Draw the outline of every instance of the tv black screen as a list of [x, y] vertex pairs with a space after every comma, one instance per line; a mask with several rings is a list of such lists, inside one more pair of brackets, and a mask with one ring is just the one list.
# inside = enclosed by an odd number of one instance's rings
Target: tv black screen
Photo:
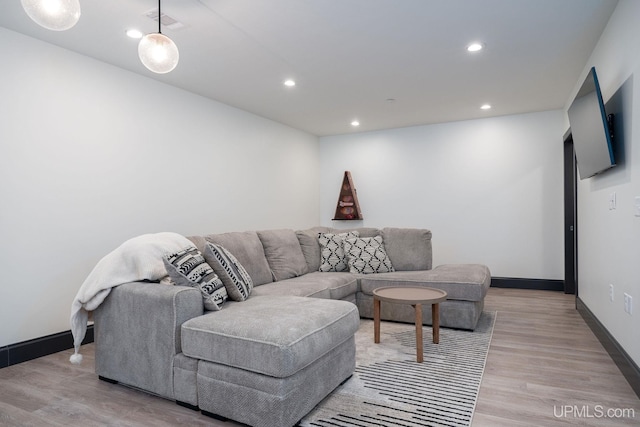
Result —
[[577, 162], [580, 179], [588, 178], [614, 166], [615, 162], [610, 129], [596, 73], [595, 67], [592, 67], [575, 98], [568, 110], [568, 114]]

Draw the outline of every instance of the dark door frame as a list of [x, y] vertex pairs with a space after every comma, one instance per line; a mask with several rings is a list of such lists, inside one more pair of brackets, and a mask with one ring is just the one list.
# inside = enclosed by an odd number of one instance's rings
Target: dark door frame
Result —
[[565, 259], [564, 264], [565, 268], [564, 293], [578, 295], [578, 277], [577, 238], [578, 234], [577, 225], [577, 167], [572, 137], [570, 130], [564, 139], [564, 231]]

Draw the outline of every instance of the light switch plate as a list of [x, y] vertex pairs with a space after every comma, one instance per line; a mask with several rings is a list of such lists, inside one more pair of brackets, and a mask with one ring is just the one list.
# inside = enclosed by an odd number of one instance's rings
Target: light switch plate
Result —
[[632, 315], [633, 307], [632, 300], [633, 302], [632, 296], [626, 293], [624, 293], [624, 306], [625, 312], [626, 312], [630, 315]]
[[614, 286], [613, 284], [609, 284], [609, 297], [611, 302], [614, 302]]
[[609, 194], [609, 210], [614, 210], [617, 208], [616, 197], [616, 193], [614, 192]]

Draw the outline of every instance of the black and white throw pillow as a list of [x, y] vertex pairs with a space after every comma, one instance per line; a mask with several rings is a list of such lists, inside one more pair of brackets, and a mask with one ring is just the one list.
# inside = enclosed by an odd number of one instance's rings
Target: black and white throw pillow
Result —
[[339, 272], [348, 271], [347, 261], [344, 250], [344, 243], [345, 239], [356, 238], [360, 236], [358, 231], [352, 231], [344, 233], [318, 233], [318, 240], [321, 247], [321, 259], [319, 271], [324, 272]]
[[348, 260], [349, 271], [352, 273], [369, 274], [374, 273], [391, 272], [395, 271], [387, 254], [384, 247], [382, 236], [376, 236], [365, 238], [352, 238], [344, 240], [344, 250]]
[[223, 282], [230, 298], [235, 301], [243, 301], [248, 299], [253, 288], [253, 282], [246, 270], [238, 260], [226, 249], [220, 245], [208, 242], [205, 248], [206, 257], [210, 262], [213, 269]]
[[228, 295], [224, 284], [205, 260], [201, 252], [196, 247], [188, 247], [183, 250], [165, 255], [163, 259], [165, 266], [170, 277], [176, 285], [195, 287], [199, 289], [202, 295], [205, 309], [211, 311], [219, 311], [227, 299]]

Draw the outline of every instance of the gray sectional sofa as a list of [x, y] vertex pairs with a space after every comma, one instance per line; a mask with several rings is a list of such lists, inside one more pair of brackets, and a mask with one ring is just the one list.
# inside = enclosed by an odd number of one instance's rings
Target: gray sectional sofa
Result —
[[[355, 366], [355, 334], [361, 317], [373, 317], [373, 289], [385, 286], [427, 286], [446, 290], [448, 299], [440, 304], [440, 326], [473, 330], [480, 316], [491, 279], [488, 267], [476, 264], [442, 265], [432, 269], [431, 231], [422, 229], [362, 228], [347, 230], [317, 227], [305, 230], [272, 230], [236, 232], [188, 237], [203, 254], [208, 243], [214, 243], [227, 249], [246, 270], [254, 285], [246, 301], [226, 301], [219, 311], [205, 312], [201, 292], [193, 287], [160, 285], [156, 283], [133, 282], [117, 286], [94, 313], [96, 360], [96, 373], [104, 380], [123, 383], [172, 400], [207, 414], [235, 420], [255, 427], [275, 427], [292, 426], [353, 373]], [[356, 231], [360, 238], [380, 236], [387, 258], [376, 265], [387, 268], [389, 261], [394, 271], [369, 273], [327, 272], [326, 247], [321, 246], [318, 236], [344, 233]], [[385, 320], [413, 322], [415, 317], [411, 306], [382, 303], [381, 318]], [[424, 306], [423, 319], [425, 324], [431, 324], [431, 308]]]

